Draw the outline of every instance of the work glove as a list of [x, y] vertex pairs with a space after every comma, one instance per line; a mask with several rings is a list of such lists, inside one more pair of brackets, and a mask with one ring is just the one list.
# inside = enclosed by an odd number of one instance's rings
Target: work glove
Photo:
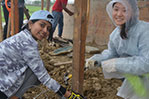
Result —
[[101, 62], [101, 65], [104, 71], [106, 71], [108, 73], [116, 72], [116, 67], [115, 62], [116, 64], [116, 58], [112, 58], [114, 59], [111, 59]]
[[93, 56], [88, 59], [86, 59], [85, 68], [86, 69], [92, 69], [96, 68], [96, 67], [101, 65], [101, 63], [99, 59], [100, 58], [100, 54], [97, 54]]
[[88, 99], [86, 98], [85, 98], [81, 95], [80, 94], [73, 91], [72, 90], [70, 97], [69, 95], [68, 99]]

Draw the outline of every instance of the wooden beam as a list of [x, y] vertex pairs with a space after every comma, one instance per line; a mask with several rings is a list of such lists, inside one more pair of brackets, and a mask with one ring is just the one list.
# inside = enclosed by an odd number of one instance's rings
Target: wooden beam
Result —
[[[87, 25], [90, 17], [90, 0], [87, 0]], [[87, 31], [88, 29], [88, 24], [87, 26]]]
[[58, 66], [63, 65], [72, 64], [72, 61], [68, 61], [64, 62], [59, 62], [54, 64], [54, 66]]
[[18, 4], [18, 0], [11, 0], [11, 35], [13, 35], [19, 32], [19, 11]]
[[1, 8], [1, 4], [2, 0], [0, 0], [0, 43], [3, 39], [3, 34], [2, 21], [2, 15]]
[[46, 5], [46, 10], [49, 11], [50, 5], [50, 0], [47, 0]]
[[44, 8], [44, 0], [41, 0], [41, 10], [45, 9]]
[[75, 0], [75, 6], [74, 23], [74, 32], [73, 37], [74, 41], [73, 46], [73, 68], [72, 75], [73, 73], [72, 80], [72, 88], [73, 90], [82, 94], [83, 92], [83, 87], [84, 73], [84, 69], [85, 53], [85, 44], [86, 40], [87, 26], [87, 0]]

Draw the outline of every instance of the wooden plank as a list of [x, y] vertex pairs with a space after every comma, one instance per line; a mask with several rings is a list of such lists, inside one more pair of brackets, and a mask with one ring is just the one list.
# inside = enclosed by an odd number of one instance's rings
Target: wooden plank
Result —
[[[90, 0], [87, 0], [87, 25], [90, 17], [90, 15], [89, 17], [90, 13]], [[87, 31], [88, 29], [88, 24], [87, 26]]]
[[18, 0], [11, 0], [11, 35], [13, 35], [19, 32], [19, 11], [18, 4]]
[[50, 5], [50, 0], [47, 0], [46, 3], [46, 10], [49, 11]]
[[41, 0], [41, 10], [45, 9], [44, 8], [44, 0]]
[[1, 4], [2, 0], [0, 0], [0, 43], [3, 39], [3, 34], [2, 21], [2, 15], [1, 8]]
[[54, 66], [58, 66], [63, 65], [72, 64], [72, 61], [68, 61], [64, 62], [59, 62], [54, 64]]
[[85, 52], [85, 44], [86, 40], [87, 26], [87, 0], [75, 0], [75, 6], [74, 23], [74, 32], [73, 37], [74, 41], [73, 46], [73, 68], [72, 75], [73, 73], [72, 80], [72, 88], [73, 90], [82, 94], [83, 92], [83, 88], [84, 72], [84, 68], [85, 54], [84, 56]]

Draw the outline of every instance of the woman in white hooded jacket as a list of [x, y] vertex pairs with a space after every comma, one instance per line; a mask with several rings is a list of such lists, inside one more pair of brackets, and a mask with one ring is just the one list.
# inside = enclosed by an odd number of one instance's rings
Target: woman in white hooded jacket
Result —
[[[122, 78], [124, 77], [125, 79], [120, 89], [117, 94], [117, 95], [126, 99], [148, 99], [149, 97], [146, 93], [149, 92], [149, 78], [143, 75], [149, 74], [149, 23], [139, 20], [139, 11], [138, 7], [137, 2], [136, 0], [111, 0], [107, 5], [106, 9], [109, 16], [113, 23], [116, 27], [110, 35], [108, 45], [108, 49], [104, 50], [101, 54], [97, 54], [86, 60], [86, 68], [93, 68], [97, 66], [102, 66], [103, 71], [105, 78]], [[133, 77], [133, 76], [139, 78], [139, 80], [144, 88], [145, 92], [144, 91], [139, 93], [137, 91], [137, 86], [133, 86], [133, 82], [138, 83], [134, 81], [130, 81], [128, 80], [133, 80]], [[126, 75], [131, 75], [132, 77], [130, 79], [129, 76], [125, 76]], [[95, 61], [98, 64], [94, 65]]]

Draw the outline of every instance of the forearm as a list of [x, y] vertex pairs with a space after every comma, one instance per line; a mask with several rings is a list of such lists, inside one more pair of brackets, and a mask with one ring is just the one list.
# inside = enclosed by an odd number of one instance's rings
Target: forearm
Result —
[[74, 13], [67, 8], [65, 7], [63, 8], [65, 12], [70, 13]]
[[147, 73], [149, 69], [148, 63], [144, 60], [147, 60], [143, 57], [136, 56], [132, 57], [128, 57], [122, 58], [117, 58], [116, 63], [115, 63], [117, 71], [118, 71], [125, 74], [125, 73], [137, 75], [141, 75]]
[[70, 16], [74, 14], [72, 13], [74, 12], [70, 11], [68, 8], [67, 9], [65, 4], [62, 4], [62, 6], [65, 12], [69, 14]]

